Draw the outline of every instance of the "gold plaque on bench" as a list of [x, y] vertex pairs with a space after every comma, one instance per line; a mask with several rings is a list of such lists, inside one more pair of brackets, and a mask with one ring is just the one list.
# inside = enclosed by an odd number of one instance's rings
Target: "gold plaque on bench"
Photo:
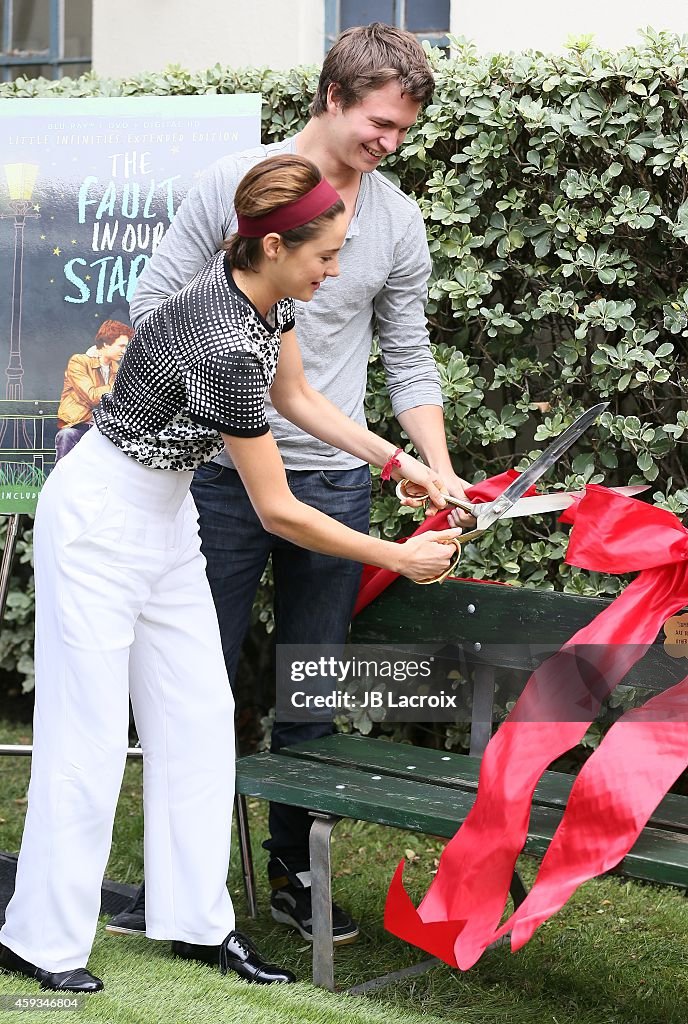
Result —
[[688, 660], [688, 614], [679, 615], [671, 617], [664, 625], [665, 638], [664, 643], [664, 647], [668, 655], [673, 658], [679, 658], [684, 657]]

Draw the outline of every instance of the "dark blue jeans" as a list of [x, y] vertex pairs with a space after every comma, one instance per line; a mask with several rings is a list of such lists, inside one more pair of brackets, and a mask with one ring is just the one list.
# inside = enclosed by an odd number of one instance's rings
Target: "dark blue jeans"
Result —
[[55, 437], [56, 462], [65, 456], [80, 441], [83, 436], [91, 427], [92, 422], [78, 424], [68, 427], [64, 427], [58, 430]]
[[[191, 489], [198, 509], [202, 551], [207, 561], [207, 573], [216, 606], [229, 680], [234, 685], [240, 650], [249, 622], [255, 594], [268, 559], [272, 555], [275, 596], [275, 643], [339, 644], [345, 641], [360, 580], [361, 565], [352, 561], [318, 554], [299, 547], [264, 530], [236, 471], [209, 463], [197, 469]], [[368, 465], [353, 470], [287, 471], [289, 485], [296, 498], [360, 532], [369, 532], [370, 478]], [[304, 809], [271, 803], [269, 817], [270, 838], [263, 844], [273, 856], [282, 859], [293, 872], [309, 868], [308, 837], [312, 819]], [[275, 723], [272, 735], [272, 751], [332, 732], [330, 723]]]

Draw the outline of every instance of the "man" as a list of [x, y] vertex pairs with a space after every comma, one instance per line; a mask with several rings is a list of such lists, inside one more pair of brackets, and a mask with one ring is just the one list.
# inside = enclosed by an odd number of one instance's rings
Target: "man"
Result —
[[[424, 459], [457, 498], [463, 495], [463, 482], [454, 474], [446, 445], [438, 374], [430, 352], [424, 308], [431, 265], [423, 220], [416, 204], [376, 170], [383, 159], [397, 149], [434, 91], [434, 82], [423, 48], [411, 34], [377, 23], [342, 33], [325, 60], [309, 121], [303, 131], [288, 140], [222, 159], [211, 167], [186, 198], [140, 281], [130, 309], [136, 325], [166, 297], [182, 287], [237, 228], [232, 195], [247, 169], [271, 154], [294, 152], [313, 160], [344, 200], [350, 223], [340, 257], [341, 277], [326, 283], [310, 304], [296, 302], [296, 327], [309, 383], [362, 424], [368, 360], [376, 324], [395, 416]], [[229, 678], [233, 681], [255, 594], [268, 558], [272, 555], [277, 643], [340, 644], [345, 641], [360, 578], [359, 565], [301, 550], [264, 531], [234, 468], [222, 456], [197, 472], [192, 489], [199, 512], [202, 546], [218, 615]], [[299, 431], [270, 409], [269, 418], [295, 496], [360, 531], [369, 530], [370, 470], [358, 460]], [[311, 821], [307, 811], [275, 804], [270, 806], [268, 850], [272, 916], [312, 941], [308, 837]], [[314, 723], [274, 724], [272, 750], [329, 733], [332, 726]], [[145, 930], [143, 886], [132, 906], [109, 922], [108, 930], [129, 933]], [[334, 943], [354, 942], [359, 929], [345, 910], [333, 907]]]
[[99, 403], [103, 395], [111, 392], [117, 370], [127, 345], [134, 333], [131, 327], [116, 320], [108, 319], [102, 323], [96, 334], [94, 343], [85, 354], [78, 353], [70, 357], [65, 371], [63, 389], [57, 414], [58, 428], [55, 439], [56, 462], [65, 456], [91, 426], [93, 421], [93, 410]]

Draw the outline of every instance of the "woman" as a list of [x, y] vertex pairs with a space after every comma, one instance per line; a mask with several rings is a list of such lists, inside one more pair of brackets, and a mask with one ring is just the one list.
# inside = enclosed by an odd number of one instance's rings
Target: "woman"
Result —
[[439, 506], [441, 481], [426, 467], [350, 420], [309, 387], [304, 377], [294, 330], [294, 298], [307, 302], [326, 279], [338, 275], [337, 255], [345, 237], [346, 221], [342, 200], [308, 160], [280, 155], [252, 168], [237, 189], [238, 235], [199, 272], [192, 282], [151, 314], [129, 344], [112, 391], [94, 413], [95, 426], [51, 474], [40, 497], [35, 526], [36, 621], [36, 706], [32, 779], [16, 887], [0, 937], [0, 966], [39, 978], [45, 988], [96, 992], [103, 984], [85, 969], [97, 921], [100, 893], [126, 753], [129, 695], [144, 753], [144, 784], [147, 936], [172, 939], [175, 954], [216, 964], [260, 983], [293, 981], [291, 973], [263, 962], [250, 942], [234, 930], [234, 914], [227, 889], [234, 755], [232, 702], [189, 489], [193, 469], [227, 447], [266, 529], [312, 549], [394, 569], [416, 580], [435, 575], [448, 565], [456, 530], [428, 533], [401, 546], [359, 534], [294, 499], [264, 414], [266, 390], [281, 414], [325, 440], [427, 487]]

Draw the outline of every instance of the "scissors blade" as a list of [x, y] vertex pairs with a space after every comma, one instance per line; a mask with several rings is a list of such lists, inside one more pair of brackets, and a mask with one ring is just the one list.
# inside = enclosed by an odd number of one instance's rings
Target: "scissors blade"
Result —
[[509, 509], [579, 438], [607, 407], [609, 402], [597, 404], [583, 413], [546, 448], [524, 472], [500, 495], [491, 503], [483, 516], [478, 516], [477, 529], [482, 531], [486, 529], [505, 514]]
[[[564, 491], [522, 498], [517, 501], [505, 512], [501, 518], [508, 519], [562, 510], [568, 507], [578, 498], [582, 498], [585, 494], [584, 490]], [[650, 485], [627, 485], [607, 488], [611, 491], [624, 496], [632, 496], [650, 490]]]

